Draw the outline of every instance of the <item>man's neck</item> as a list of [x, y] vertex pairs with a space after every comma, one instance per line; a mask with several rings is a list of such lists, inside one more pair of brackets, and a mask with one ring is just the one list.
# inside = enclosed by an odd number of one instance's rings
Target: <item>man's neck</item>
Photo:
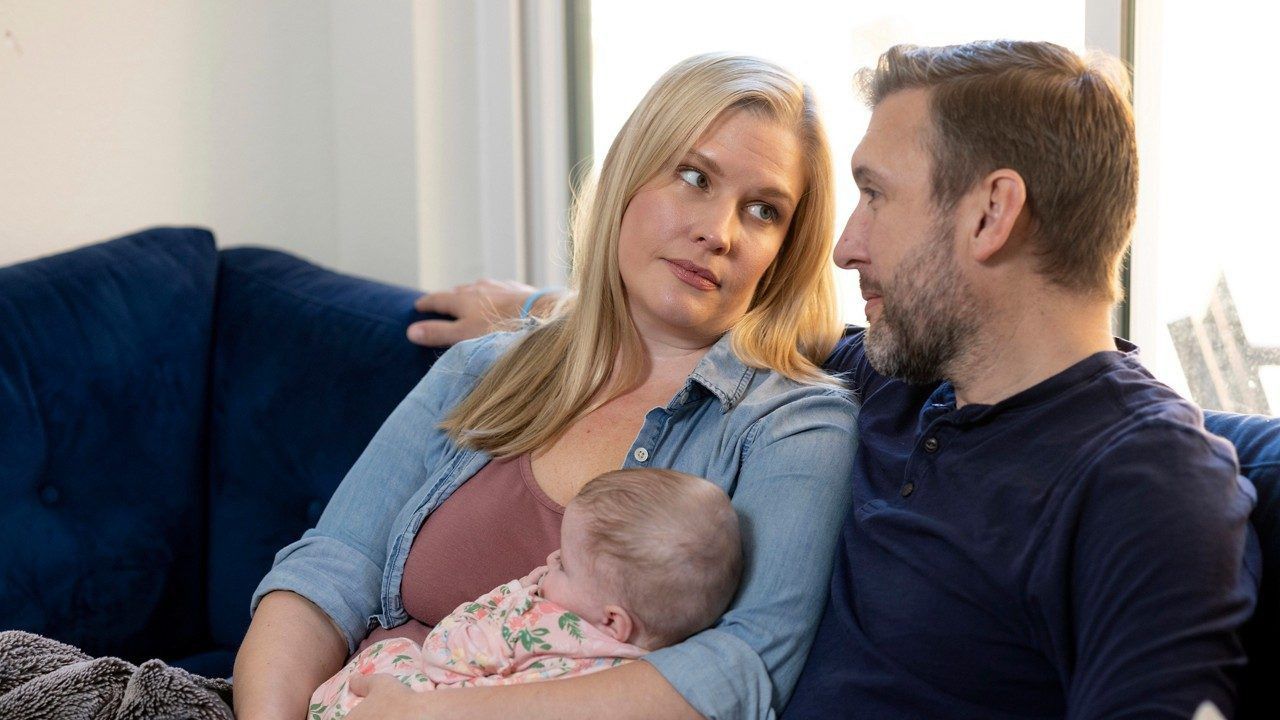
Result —
[[995, 404], [1056, 375], [1096, 353], [1116, 349], [1110, 327], [1111, 307], [1107, 302], [1084, 298], [1078, 295], [1054, 292], [1037, 297], [1036, 303], [1009, 302], [983, 318], [983, 324], [964, 354], [947, 373], [955, 389], [957, 407], [969, 404]]

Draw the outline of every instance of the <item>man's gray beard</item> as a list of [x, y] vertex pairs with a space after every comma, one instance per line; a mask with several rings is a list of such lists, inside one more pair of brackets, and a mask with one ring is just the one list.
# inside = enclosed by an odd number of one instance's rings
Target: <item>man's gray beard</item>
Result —
[[915, 257], [904, 258], [888, 284], [883, 286], [881, 318], [868, 326], [865, 338], [866, 357], [874, 369], [881, 374], [915, 384], [933, 383], [947, 378], [954, 362], [974, 336], [977, 329], [977, 310], [972, 296], [959, 273], [949, 232], [935, 233], [935, 242], [924, 245]]

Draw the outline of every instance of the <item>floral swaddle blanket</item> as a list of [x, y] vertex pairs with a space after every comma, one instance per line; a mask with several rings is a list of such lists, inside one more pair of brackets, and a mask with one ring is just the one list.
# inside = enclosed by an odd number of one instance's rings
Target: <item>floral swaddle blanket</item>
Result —
[[348, 664], [313, 693], [308, 714], [310, 720], [341, 720], [361, 699], [350, 692], [348, 686], [352, 675], [391, 674], [416, 692], [439, 688], [513, 684], [582, 675], [622, 664], [646, 654], [644, 649], [614, 640], [573, 613], [540, 596], [540, 584], [548, 569], [544, 565], [521, 579], [504, 584], [475, 601], [462, 604], [433, 628], [421, 647], [408, 639], [394, 638], [375, 643], [352, 658]]

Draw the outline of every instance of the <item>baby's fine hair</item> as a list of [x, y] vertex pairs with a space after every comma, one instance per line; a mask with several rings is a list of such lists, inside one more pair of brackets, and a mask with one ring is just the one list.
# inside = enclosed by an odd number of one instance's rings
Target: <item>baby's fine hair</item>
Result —
[[588, 554], [597, 565], [592, 571], [604, 573], [636, 620], [651, 649], [674, 644], [714, 624], [730, 605], [742, 575], [743, 559], [738, 517], [724, 491], [707, 480], [671, 470], [646, 468], [608, 472], [588, 482], [570, 504], [583, 512]]

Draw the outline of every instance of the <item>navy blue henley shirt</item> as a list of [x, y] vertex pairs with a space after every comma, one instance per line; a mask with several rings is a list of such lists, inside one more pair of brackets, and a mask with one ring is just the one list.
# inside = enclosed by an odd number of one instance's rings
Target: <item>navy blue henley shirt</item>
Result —
[[1247, 520], [1255, 498], [1252, 486], [1238, 476], [1234, 448], [1203, 430], [1201, 411], [1152, 378], [1127, 342], [1121, 351], [1097, 353], [1061, 373], [998, 404], [957, 407], [950, 383], [920, 387], [885, 378], [869, 368], [859, 329], [843, 340], [826, 367], [844, 372], [862, 403], [853, 503], [844, 526], [826, 610], [785, 718], [1189, 718], [1200, 701], [1210, 699], [1230, 717], [1236, 700], [1232, 676], [1245, 661], [1236, 632], [1255, 603], [1260, 556]]

